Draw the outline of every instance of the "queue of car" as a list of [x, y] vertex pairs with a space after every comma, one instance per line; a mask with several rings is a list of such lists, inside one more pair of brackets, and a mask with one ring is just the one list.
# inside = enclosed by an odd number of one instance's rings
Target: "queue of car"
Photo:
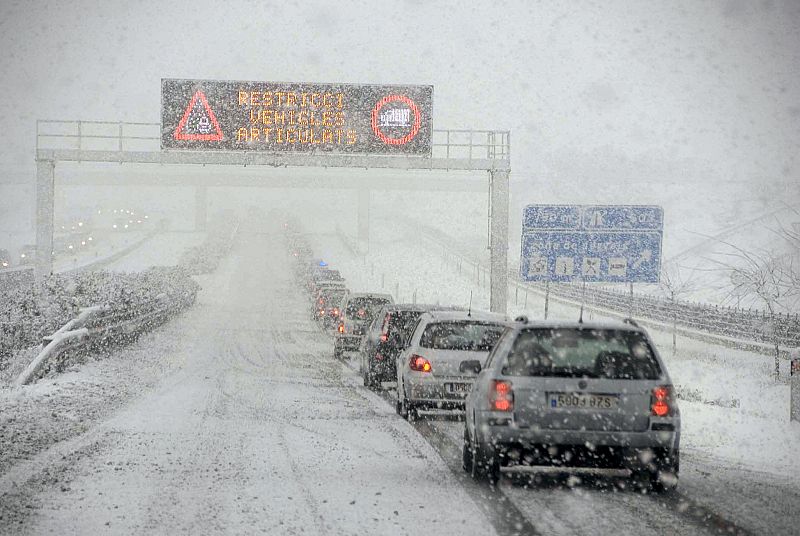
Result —
[[473, 477], [495, 483], [503, 470], [523, 470], [544, 467], [561, 471], [609, 469], [630, 476], [637, 486], [659, 492], [677, 487], [680, 445], [680, 416], [669, 375], [649, 334], [633, 320], [615, 322], [509, 319], [504, 315], [442, 305], [396, 304], [389, 293], [350, 292], [340, 274], [314, 255], [299, 233], [286, 234], [300, 284], [308, 290], [314, 319], [332, 336], [334, 358], [342, 359], [346, 352], [355, 352], [365, 386], [377, 390], [394, 386], [396, 413], [409, 420], [419, 419], [420, 412], [451, 410], [463, 412], [465, 425], [462, 458], [463, 469]]

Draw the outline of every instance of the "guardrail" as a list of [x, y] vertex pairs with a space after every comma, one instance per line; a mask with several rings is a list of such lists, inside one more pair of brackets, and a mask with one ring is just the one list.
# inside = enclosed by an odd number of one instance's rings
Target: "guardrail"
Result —
[[[672, 301], [640, 293], [632, 294], [588, 287], [584, 290], [580, 284], [551, 283], [548, 289], [545, 283], [527, 283], [518, 281], [518, 272], [509, 269], [510, 285], [523, 290], [532, 290], [539, 294], [549, 293], [554, 297], [609, 311], [621, 316], [631, 316], [658, 322], [670, 326], [674, 325], [682, 327], [681, 333], [691, 337], [707, 340], [703, 334], [716, 336], [716, 341], [721, 342], [720, 337], [728, 338], [728, 343], [738, 342], [750, 348], [766, 351], [764, 347], [754, 347], [751, 343], [766, 345], [778, 345], [786, 347], [800, 347], [800, 315], [772, 314], [760, 310], [750, 311], [724, 308], [676, 300]], [[486, 269], [478, 262], [469, 258], [449, 245], [455, 242], [443, 233], [422, 224], [423, 234], [446, 254], [476, 267], [479, 275], [481, 269]], [[696, 335], [687, 330], [696, 330]], [[774, 347], [769, 351], [774, 353]]]
[[96, 306], [82, 309], [79, 314], [54, 333], [43, 340], [43, 349], [14, 382], [14, 387], [20, 387], [35, 380], [51, 367], [60, 368], [69, 356], [76, 352], [86, 352], [103, 346], [122, 343], [132, 340], [145, 331], [163, 323], [176, 313], [193, 304], [196, 297], [196, 289], [176, 295], [160, 294], [150, 301], [133, 307], [114, 307]]
[[[786, 314], [771, 314], [762, 310], [751, 311], [686, 302], [677, 300], [672, 301], [646, 294], [636, 293], [632, 295], [608, 290], [586, 287], [584, 303], [627, 313], [631, 316], [650, 319], [736, 339], [791, 347], [800, 346], [800, 316]], [[584, 292], [580, 285], [562, 284], [550, 284], [551, 293], [574, 300], [580, 300]], [[544, 292], [546, 286], [542, 283], [528, 283]], [[513, 276], [519, 277], [514, 271]]]

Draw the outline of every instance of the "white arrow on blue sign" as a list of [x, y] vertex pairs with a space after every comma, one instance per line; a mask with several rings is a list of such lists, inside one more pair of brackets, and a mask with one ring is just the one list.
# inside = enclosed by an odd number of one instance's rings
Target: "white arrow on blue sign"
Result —
[[522, 234], [521, 280], [532, 281], [641, 282], [659, 282], [663, 226], [663, 212], [662, 207], [621, 205], [606, 206], [560, 205], [528, 205], [524, 210]]

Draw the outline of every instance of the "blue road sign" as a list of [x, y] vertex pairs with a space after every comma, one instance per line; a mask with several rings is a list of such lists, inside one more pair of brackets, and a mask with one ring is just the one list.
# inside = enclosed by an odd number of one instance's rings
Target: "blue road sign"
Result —
[[658, 282], [660, 273], [663, 212], [658, 206], [620, 206], [530, 205], [524, 211], [520, 274], [522, 280], [533, 281], [640, 282]]

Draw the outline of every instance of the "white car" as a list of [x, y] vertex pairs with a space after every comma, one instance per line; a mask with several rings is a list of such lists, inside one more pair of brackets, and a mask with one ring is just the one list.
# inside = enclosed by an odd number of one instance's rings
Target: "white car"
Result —
[[471, 311], [433, 311], [422, 314], [411, 336], [409, 346], [399, 354], [396, 361], [397, 379], [396, 411], [405, 418], [416, 418], [418, 409], [463, 409], [465, 399], [471, 388], [477, 373], [503, 332], [510, 324], [505, 316], [500, 314]]

